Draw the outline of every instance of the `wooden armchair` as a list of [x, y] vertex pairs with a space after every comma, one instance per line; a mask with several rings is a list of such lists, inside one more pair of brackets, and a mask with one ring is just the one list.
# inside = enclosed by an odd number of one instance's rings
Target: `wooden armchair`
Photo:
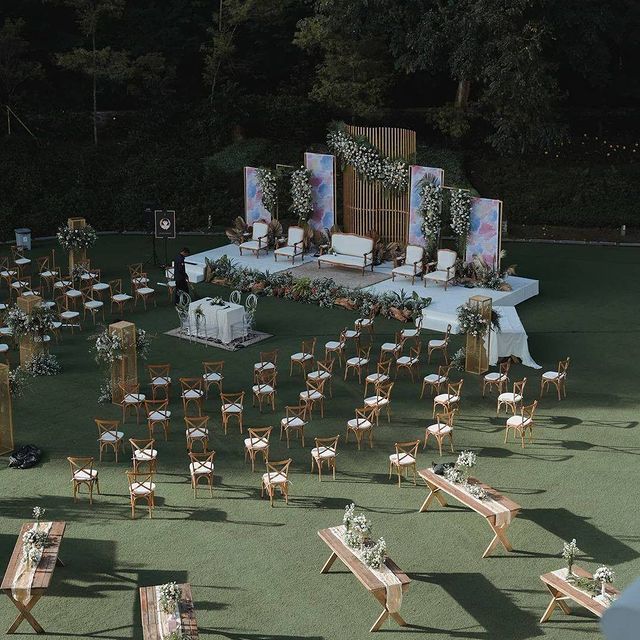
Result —
[[448, 283], [454, 281], [456, 276], [456, 268], [457, 252], [447, 249], [440, 249], [437, 253], [437, 260], [427, 264], [427, 272], [424, 277], [426, 287], [427, 281], [433, 281], [437, 283], [443, 283], [446, 292]]

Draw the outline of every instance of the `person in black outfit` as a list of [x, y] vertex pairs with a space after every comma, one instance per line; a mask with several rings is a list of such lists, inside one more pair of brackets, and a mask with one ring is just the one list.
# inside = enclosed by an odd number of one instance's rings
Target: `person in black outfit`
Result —
[[174, 277], [175, 283], [174, 300], [175, 304], [178, 304], [181, 292], [189, 294], [189, 283], [185, 265], [185, 258], [191, 254], [189, 248], [183, 247], [174, 261]]

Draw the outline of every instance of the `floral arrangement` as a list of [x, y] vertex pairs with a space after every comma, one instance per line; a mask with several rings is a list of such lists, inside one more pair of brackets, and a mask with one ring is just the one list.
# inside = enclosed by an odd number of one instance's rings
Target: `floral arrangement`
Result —
[[593, 575], [593, 579], [597, 582], [603, 583], [613, 583], [615, 578], [615, 574], [613, 570], [608, 566], [602, 565], [595, 571]]
[[398, 191], [407, 190], [409, 182], [409, 164], [402, 159], [394, 159], [382, 156], [376, 148], [364, 137], [354, 137], [347, 132], [345, 122], [331, 123], [327, 136], [327, 144], [329, 148], [340, 160], [343, 166], [351, 165], [359, 175], [368, 181], [381, 181], [384, 188], [388, 190]]
[[488, 494], [484, 488], [477, 484], [468, 482], [470, 471], [477, 463], [477, 454], [472, 451], [465, 450], [460, 453], [455, 463], [445, 469], [444, 477], [452, 483], [459, 484], [469, 493], [477, 499], [482, 500], [486, 499]]
[[34, 527], [28, 530], [23, 534], [22, 541], [22, 550], [23, 560], [28, 564], [36, 564], [40, 561], [44, 549], [50, 540], [47, 532], [39, 531]]
[[95, 230], [89, 223], [83, 227], [72, 229], [66, 225], [60, 226], [57, 232], [57, 239], [62, 248], [67, 251], [91, 248], [97, 240], [97, 234]]
[[162, 611], [168, 614], [174, 613], [182, 596], [182, 590], [175, 581], [174, 581], [164, 584], [159, 587], [159, 603]]
[[25, 369], [28, 374], [34, 377], [45, 376], [51, 376], [58, 375], [63, 370], [56, 356], [48, 353], [38, 353], [31, 358], [25, 365]]
[[372, 525], [365, 515], [355, 513], [355, 504], [352, 503], [345, 508], [345, 512], [343, 516], [343, 523], [345, 527], [344, 540], [347, 545], [359, 553], [360, 557], [365, 564], [372, 568], [377, 569], [383, 564], [386, 557], [387, 546], [384, 538], [380, 538], [375, 542], [371, 539]]
[[460, 332], [474, 337], [479, 338], [485, 335], [488, 329], [488, 321], [481, 316], [468, 302], [458, 307], [457, 312], [457, 320], [460, 328]]
[[454, 369], [458, 371], [464, 371], [466, 362], [466, 350], [464, 347], [457, 350], [451, 359], [451, 364]]
[[[123, 345], [119, 336], [105, 329], [99, 334], [94, 336], [95, 340], [93, 347], [96, 363], [99, 365], [109, 366], [123, 357]], [[137, 327], [136, 332], [136, 353], [141, 359], [146, 359], [150, 350], [151, 340], [147, 332]]]
[[108, 376], [102, 383], [99, 388], [98, 396], [97, 400], [99, 404], [111, 404], [113, 399], [112, 392], [111, 382]]
[[9, 371], [9, 381], [10, 393], [13, 398], [18, 398], [23, 396], [29, 385], [28, 377], [23, 367], [17, 365], [17, 367]]
[[28, 336], [32, 338], [40, 338], [53, 330], [56, 317], [53, 311], [48, 306], [38, 305], [33, 308], [30, 314], [27, 314], [18, 307], [14, 305], [9, 310], [6, 317], [6, 325], [11, 329], [13, 336], [17, 339]]
[[462, 240], [466, 240], [469, 231], [471, 204], [471, 193], [465, 189], [452, 189], [450, 193], [450, 225], [454, 233]]
[[442, 188], [436, 185], [431, 181], [424, 180], [419, 190], [420, 202], [417, 213], [422, 218], [421, 229], [423, 235], [431, 245], [435, 245], [442, 226], [441, 214], [442, 196]]
[[290, 209], [298, 219], [300, 224], [305, 222], [313, 215], [313, 198], [311, 181], [312, 173], [309, 169], [302, 167], [291, 173], [290, 180], [290, 191], [292, 202]]
[[572, 568], [576, 557], [580, 550], [577, 545], [575, 537], [570, 543], [564, 542], [563, 544], [562, 555], [561, 553], [562, 558], [566, 560], [567, 566], [568, 576], [572, 576], [573, 574]]
[[275, 214], [278, 202], [278, 190], [276, 173], [270, 169], [262, 167], [258, 169], [256, 174], [259, 187], [262, 193], [262, 203], [267, 210], [272, 214]]
[[42, 507], [38, 506], [37, 506], [33, 508], [32, 513], [33, 518], [39, 523], [40, 519], [45, 515], [46, 509]]
[[431, 302], [431, 298], [424, 298], [413, 292], [411, 296], [402, 290], [376, 294], [358, 289], [353, 289], [338, 284], [331, 278], [296, 278], [289, 272], [269, 273], [234, 265], [226, 255], [214, 261], [206, 259], [206, 271], [209, 281], [228, 286], [243, 291], [249, 291], [265, 296], [277, 297], [325, 307], [342, 306], [353, 311], [357, 311], [364, 317], [378, 314], [405, 322], [416, 319]]
[[[511, 265], [503, 270], [499, 271], [493, 266], [489, 265], [482, 256], [473, 255], [472, 260], [465, 265], [461, 265], [459, 272], [464, 275], [464, 278], [478, 286], [495, 290], [510, 291], [511, 287], [505, 280], [506, 276], [515, 274], [516, 265]], [[500, 260], [501, 262], [507, 254], [503, 249], [500, 253]]]
[[[210, 306], [222, 306], [226, 305], [226, 301], [221, 297], [212, 297], [209, 302]], [[196, 310], [201, 309], [200, 305]]]

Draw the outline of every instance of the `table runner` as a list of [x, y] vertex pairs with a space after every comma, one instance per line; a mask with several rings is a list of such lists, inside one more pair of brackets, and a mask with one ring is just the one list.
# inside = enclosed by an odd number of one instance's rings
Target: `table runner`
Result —
[[[14, 599], [25, 604], [29, 601], [31, 594], [31, 588], [37, 569], [42, 558], [42, 553], [37, 563], [27, 563], [24, 556], [21, 557], [16, 569], [12, 585], [12, 594]], [[48, 534], [52, 526], [53, 522], [35, 522], [29, 530], [43, 532]]]
[[495, 522], [496, 526], [502, 526], [510, 524], [512, 517], [510, 509], [496, 500], [487, 492], [487, 497], [481, 500], [472, 494], [461, 484], [454, 483], [443, 477], [441, 478], [471, 498], [480, 502], [495, 514]]
[[601, 594], [595, 595], [578, 587], [574, 583], [567, 581], [568, 569], [566, 568], [557, 570], [550, 572], [559, 578], [578, 591], [584, 594], [591, 599], [595, 600], [602, 605], [607, 607], [612, 604], [612, 599], [608, 597], [603, 598]]
[[[402, 603], [402, 583], [392, 570], [384, 564], [380, 568], [376, 569], [370, 567], [364, 563], [385, 586], [386, 592], [386, 609], [391, 613], [395, 613], [399, 611]], [[330, 531], [342, 541], [346, 528], [343, 524], [339, 526], [330, 528]], [[362, 561], [361, 553], [351, 548], [345, 542], [345, 547], [357, 558]]]
[[162, 610], [160, 599], [160, 592], [161, 586], [155, 586], [156, 604], [156, 611], [155, 611], [160, 638], [162, 640], [170, 634], [176, 631], [182, 631], [182, 624], [179, 606], [177, 603], [174, 613], [167, 613]]

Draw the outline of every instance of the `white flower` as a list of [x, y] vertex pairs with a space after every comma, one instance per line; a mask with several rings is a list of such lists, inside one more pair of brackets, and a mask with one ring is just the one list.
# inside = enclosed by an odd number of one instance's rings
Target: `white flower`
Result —
[[471, 195], [468, 190], [460, 189], [452, 189], [450, 197], [450, 202], [451, 228], [457, 236], [466, 238], [468, 234], [470, 221], [471, 199]]
[[598, 582], [602, 582], [611, 583], [614, 581], [615, 575], [614, 571], [609, 567], [604, 565], [595, 570], [593, 575], [593, 579]]
[[456, 462], [456, 466], [470, 468], [474, 467], [477, 463], [477, 456], [475, 452], [471, 451], [462, 451], [459, 455]]
[[159, 589], [159, 600], [162, 610], [166, 613], [173, 613], [177, 607], [182, 595], [182, 590], [175, 581], [173, 581], [168, 583], [161, 585]]
[[575, 537], [570, 543], [565, 542], [563, 543], [562, 558], [571, 562], [572, 563], [575, 558], [580, 550], [577, 545]]
[[387, 546], [384, 538], [379, 538], [373, 545], [365, 545], [361, 550], [361, 556], [364, 563], [372, 568], [377, 569], [383, 565], [386, 557]]
[[44, 516], [46, 509], [39, 506], [37, 506], [33, 508], [32, 514], [35, 519], [38, 520]]

